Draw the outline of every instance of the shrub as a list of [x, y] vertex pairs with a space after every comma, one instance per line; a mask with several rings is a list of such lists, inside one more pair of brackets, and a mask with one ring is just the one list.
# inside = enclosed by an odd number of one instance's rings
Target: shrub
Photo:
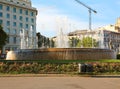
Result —
[[[73, 73], [71, 74], [76, 73], [78, 73], [78, 63], [50, 63], [34, 62], [0, 62], [0, 73], [8, 73], [13, 74], [18, 73], [16, 74], [27, 73], [39, 74], [58, 73], [56, 74], [61, 73], [59, 74], [64, 73], [71, 73], [69, 74]], [[89, 63], [85, 63], [86, 67], [85, 71], [86, 70], [85, 74], [86, 73], [92, 72], [96, 74], [101, 73], [120, 73], [120, 63], [118, 62], [113, 62], [115, 63], [109, 62], [108, 63], [102, 62], [93, 62]]]
[[8, 63], [1, 62], [0, 65], [0, 73], [13, 73], [11, 74], [16, 73], [20, 74], [23, 73], [32, 73], [36, 74], [40, 73], [44, 74], [49, 73], [67, 73], [76, 72], [78, 70], [77, 63], [73, 63], [63, 64], [59, 63], [61, 64], [55, 63], [38, 63], [40, 62], [36, 63], [38, 62], [32, 62], [34, 63], [29, 62], [25, 63], [26, 62], [21, 63], [17, 62], [11, 62], [13, 63], [7, 62]]
[[93, 66], [94, 72], [97, 73], [120, 73], [120, 63], [94, 63]]

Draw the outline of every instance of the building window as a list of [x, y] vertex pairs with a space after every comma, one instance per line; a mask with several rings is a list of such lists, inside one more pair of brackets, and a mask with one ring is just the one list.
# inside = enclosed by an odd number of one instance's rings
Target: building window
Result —
[[4, 9], [3, 8], [2, 4], [0, 4], [0, 10]]
[[8, 18], [10, 18], [10, 14], [7, 13], [6, 16], [6, 18], [10, 19]]
[[23, 5], [25, 6], [24, 2]]
[[28, 29], [28, 24], [26, 24], [26, 29]]
[[10, 28], [7, 28], [6, 33], [10, 34], [8, 33], [10, 33]]
[[35, 25], [32, 25], [32, 29], [33, 31], [35, 27], [33, 26]]
[[6, 11], [10, 11], [10, 6], [6, 6]]
[[25, 15], [28, 15], [28, 10], [25, 10]]
[[9, 0], [12, 2], [13, 2], [13, 0]]
[[27, 16], [26, 18], [26, 22], [30, 21], [29, 20]]
[[23, 23], [20, 23], [20, 28], [23, 28]]
[[19, 20], [22, 21], [23, 19], [22, 15], [21, 17], [20, 15]]
[[16, 44], [16, 40], [17, 41], [15, 36], [14, 38], [13, 36], [13, 43]]
[[32, 17], [31, 22], [34, 23], [34, 19]]
[[16, 20], [17, 19], [16, 15], [13, 15], [13, 19]]
[[13, 34], [17, 34], [17, 30], [15, 28], [13, 31]]
[[34, 12], [30, 12], [32, 13], [29, 15], [34, 16]]
[[0, 25], [2, 25], [3, 21], [4, 20], [0, 20]]
[[0, 13], [0, 17], [3, 17], [3, 13], [1, 11]]
[[13, 13], [16, 13], [16, 8], [14, 6], [13, 11]]
[[16, 25], [16, 22], [13, 22], [13, 26], [16, 27], [17, 23]]
[[19, 4], [19, 2], [16, 3]]
[[19, 11], [21, 15], [23, 11], [22, 10], [21, 8]]
[[7, 24], [5, 25], [10, 26], [10, 21], [7, 21]]

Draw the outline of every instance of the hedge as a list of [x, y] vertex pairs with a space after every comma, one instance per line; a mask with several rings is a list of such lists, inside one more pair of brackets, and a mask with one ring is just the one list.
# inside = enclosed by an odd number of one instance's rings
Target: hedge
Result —
[[[78, 74], [79, 70], [78, 63], [73, 62], [75, 63], [47, 63], [31, 62], [0, 62], [0, 73], [3, 74], [22, 74], [26, 73], [35, 74], [50, 74], [50, 73], [54, 74], [52, 73], [57, 74], [63, 74], [67, 73], [72, 74]], [[107, 63], [95, 62], [91, 62], [89, 63], [84, 63], [88, 65], [88, 64], [92, 66], [93, 70], [92, 68], [92, 71], [90, 71], [91, 69], [89, 70], [88, 68], [87, 71], [94, 73], [92, 74], [107, 73], [120, 73], [120, 63]], [[83, 72], [86, 73], [88, 72]]]
[[44, 63], [35, 63], [37, 62], [29, 63], [23, 63], [25, 62], [21, 63], [16, 63], [18, 62], [10, 63], [11, 62], [5, 63], [1, 62], [0, 65], [0, 73], [13, 73], [11, 74], [15, 73], [19, 74], [24, 73], [32, 73], [39, 74], [43, 73], [41, 74], [52, 73], [73, 73], [77, 72], [78, 68], [77, 64], [75, 63], [64, 64], [60, 64], [46, 63], [48, 64]]
[[120, 63], [92, 63], [94, 73], [120, 73]]

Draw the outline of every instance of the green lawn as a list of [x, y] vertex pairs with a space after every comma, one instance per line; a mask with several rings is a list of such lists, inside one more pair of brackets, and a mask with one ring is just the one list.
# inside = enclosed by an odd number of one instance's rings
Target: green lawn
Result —
[[15, 61], [11, 60], [13, 61], [7, 60], [0, 60], [0, 62], [34, 62], [47, 63], [73, 63], [73, 62], [77, 63], [81, 63], [94, 62], [104, 62], [102, 63], [110, 62], [114, 63], [115, 62], [120, 62], [120, 60], [113, 59], [109, 60], [111, 59], [106, 59], [104, 60], [13, 60]]

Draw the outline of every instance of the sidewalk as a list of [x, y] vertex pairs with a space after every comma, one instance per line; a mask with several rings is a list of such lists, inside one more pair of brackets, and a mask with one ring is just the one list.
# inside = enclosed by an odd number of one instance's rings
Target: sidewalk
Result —
[[[0, 89], [119, 89], [120, 87], [120, 79], [118, 78], [104, 78], [88, 77], [65, 77], [67, 76], [63, 77], [64, 76], [60, 77], [52, 77], [54, 75], [48, 75], [51, 76], [51, 77], [42, 77], [39, 75], [41, 77], [35, 77], [38, 75], [36, 75], [33, 77], [28, 77], [28, 74], [27, 77], [0, 77]], [[44, 76], [46, 76], [45, 74]], [[60, 74], [59, 76], [61, 76]]]

